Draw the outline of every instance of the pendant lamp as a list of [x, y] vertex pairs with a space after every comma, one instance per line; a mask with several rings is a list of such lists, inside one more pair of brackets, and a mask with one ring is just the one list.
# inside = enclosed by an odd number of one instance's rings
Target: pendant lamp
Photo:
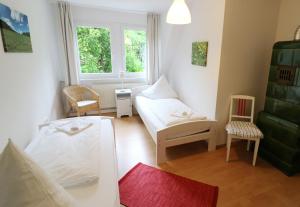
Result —
[[180, 24], [178, 25], [186, 24], [190, 24], [191, 22], [191, 14], [189, 9], [185, 1], [186, 0], [174, 0], [174, 1], [169, 10], [167, 16], [167, 23], [172, 24]]

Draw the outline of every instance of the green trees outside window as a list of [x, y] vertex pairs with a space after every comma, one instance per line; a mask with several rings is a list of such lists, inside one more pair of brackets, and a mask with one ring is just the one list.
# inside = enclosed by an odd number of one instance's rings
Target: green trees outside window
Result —
[[[108, 73], [112, 73], [112, 65], [111, 42], [111, 33], [110, 29], [102, 27], [100, 28], [89, 27], [81, 26], [76, 27], [77, 32], [78, 46], [79, 50], [81, 71], [82, 74], [91, 74]], [[126, 72], [142, 72], [145, 70], [146, 56], [146, 32], [142, 30], [124, 29], [124, 43], [125, 57], [116, 57], [120, 60], [125, 60], [124, 64]], [[122, 49], [122, 44], [118, 45], [120, 50]], [[120, 68], [115, 70], [118, 71], [123, 70]], [[121, 34], [112, 34], [117, 35], [121, 36]]]
[[101, 28], [81, 27], [77, 27], [77, 34], [79, 51], [80, 55], [81, 73], [111, 73], [112, 71], [111, 53], [110, 34], [110, 30], [106, 28]]
[[125, 42], [126, 62], [126, 72], [143, 72], [145, 67], [146, 53], [146, 33], [145, 31], [133, 30], [125, 30], [124, 33], [125, 37]]

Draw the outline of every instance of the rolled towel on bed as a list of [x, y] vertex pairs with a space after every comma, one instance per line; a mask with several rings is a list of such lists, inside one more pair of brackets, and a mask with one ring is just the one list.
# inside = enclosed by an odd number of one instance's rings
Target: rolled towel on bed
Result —
[[153, 113], [167, 126], [170, 126], [186, 122], [204, 120], [207, 118], [204, 116], [199, 115], [197, 112], [193, 112], [191, 108], [190, 108], [178, 99], [168, 98], [170, 99], [159, 99], [151, 100], [150, 108]]
[[92, 124], [92, 123], [85, 120], [79, 119], [74, 119], [76, 120], [72, 120], [65, 123], [63, 123], [59, 125], [54, 125], [57, 130], [65, 133], [71, 136], [81, 132], [86, 129], [93, 125]]
[[171, 113], [171, 116], [181, 118], [190, 118], [192, 115], [193, 114], [191, 110], [189, 111], [175, 111]]

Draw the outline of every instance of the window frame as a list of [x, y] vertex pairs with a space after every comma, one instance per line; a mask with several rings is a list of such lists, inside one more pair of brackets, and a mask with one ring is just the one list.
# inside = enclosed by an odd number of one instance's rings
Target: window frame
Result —
[[[94, 23], [83, 21], [79, 21], [74, 23], [75, 31], [74, 29], [75, 51], [77, 70], [78, 76], [81, 82], [87, 82], [91, 81], [95, 82], [114, 83], [121, 83], [122, 81], [119, 77], [119, 73], [122, 71], [125, 71], [125, 77], [123, 81], [128, 83], [137, 83], [146, 82], [148, 73], [148, 49], [146, 49], [146, 56], [144, 72], [126, 72], [126, 64], [125, 33], [125, 29], [140, 30], [145, 31], [146, 35], [146, 42], [147, 40], [147, 26], [118, 23], [110, 23], [100, 22]], [[79, 49], [77, 33], [77, 27], [106, 28], [110, 30], [111, 58], [112, 68], [112, 73], [81, 73], [80, 53]], [[149, 46], [147, 44], [146, 48]]]
[[[122, 60], [123, 64], [122, 65], [125, 72], [125, 78], [131, 78], [135, 77], [142, 78], [147, 76], [148, 64], [148, 58], [147, 39], [147, 29], [146, 27], [130, 25], [124, 25], [121, 27], [122, 33]], [[126, 63], [126, 54], [125, 37], [125, 30], [132, 30], [141, 31], [145, 31], [146, 39], [146, 58], [143, 72], [127, 72]]]
[[[112, 37], [113, 39], [112, 33], [112, 29], [113, 31], [112, 25], [103, 23], [98, 24], [84, 23], [78, 23], [75, 25], [75, 41], [76, 43], [75, 48], [77, 55], [76, 54], [77, 60], [77, 66], [79, 78], [81, 80], [89, 80], [108, 79], [115, 78], [117, 73], [116, 74], [114, 63], [114, 59], [113, 52], [115, 49], [114, 47], [113, 49], [113, 44]], [[78, 42], [77, 31], [77, 27], [81, 27], [100, 28], [109, 29], [110, 33], [110, 38], [111, 56], [112, 72], [110, 73], [82, 73], [81, 71], [80, 54]]]

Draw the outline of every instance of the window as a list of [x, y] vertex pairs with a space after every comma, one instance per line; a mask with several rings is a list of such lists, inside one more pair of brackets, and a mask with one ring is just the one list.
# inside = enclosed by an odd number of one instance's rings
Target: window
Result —
[[85, 25], [81, 23], [76, 28], [78, 52], [78, 65], [80, 65], [80, 71], [78, 71], [80, 79], [84, 81], [93, 80], [93, 81], [98, 80], [106, 82], [119, 82], [120, 80], [119, 75], [121, 71], [125, 71], [125, 76], [124, 80], [130, 82], [140, 81], [143, 82], [146, 80], [147, 54], [147, 40], [146, 29], [143, 27], [130, 26], [117, 23], [104, 23], [100, 25], [89, 24]]
[[145, 68], [146, 61], [146, 32], [142, 30], [129, 30], [125, 29], [124, 32], [125, 49], [126, 61], [126, 72], [144, 72]]
[[106, 28], [100, 28], [86, 27], [78, 26], [77, 29], [78, 46], [80, 58], [80, 72], [84, 74], [105, 73], [112, 73], [111, 47], [110, 40], [110, 30]]

